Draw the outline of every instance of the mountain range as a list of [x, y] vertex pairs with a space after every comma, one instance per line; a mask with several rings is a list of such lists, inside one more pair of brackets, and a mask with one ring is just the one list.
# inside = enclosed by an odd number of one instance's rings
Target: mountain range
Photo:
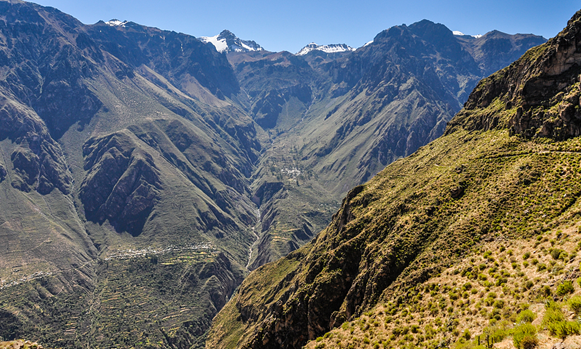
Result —
[[[56, 9], [24, 2], [0, 1], [0, 239], [0, 337], [7, 339], [26, 337], [54, 347], [203, 347], [212, 319], [226, 303], [250, 271], [299, 249], [329, 224], [348, 190], [367, 181], [388, 164], [409, 155], [444, 133], [446, 126], [481, 78], [507, 65], [546, 39], [532, 35], [509, 35], [494, 31], [478, 38], [455, 35], [443, 25], [427, 21], [394, 27], [379, 33], [371, 43], [354, 51], [328, 52], [317, 48], [303, 55], [266, 51], [252, 41], [240, 40], [228, 31], [205, 39], [116, 20], [86, 25]], [[323, 240], [324, 232], [309, 247]], [[518, 127], [531, 128], [522, 121]]]
[[[394, 162], [366, 183], [349, 191], [331, 223], [309, 243], [276, 262], [265, 265], [251, 273], [215, 320], [206, 347], [277, 348], [377, 347], [392, 348], [430, 348], [443, 347], [466, 348], [574, 348], [579, 346], [580, 335], [578, 303], [581, 299], [578, 256], [581, 227], [581, 183], [579, 176], [581, 122], [579, 73], [580, 69], [581, 11], [574, 15], [564, 30], [546, 43], [528, 50], [520, 59], [479, 82], [460, 111], [447, 125], [443, 136], [421, 147], [412, 155]], [[472, 53], [488, 45], [474, 44]]]

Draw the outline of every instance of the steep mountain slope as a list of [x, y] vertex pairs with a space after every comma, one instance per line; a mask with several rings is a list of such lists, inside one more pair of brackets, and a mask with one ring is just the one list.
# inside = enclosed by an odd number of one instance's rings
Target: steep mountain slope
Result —
[[[232, 54], [228, 57], [240, 82], [242, 92], [239, 97], [256, 122], [268, 131], [272, 144], [266, 151], [255, 174], [253, 187], [258, 198], [266, 186], [278, 189], [259, 201], [263, 219], [259, 242], [253, 255], [252, 268], [277, 259], [303, 244], [327, 224], [331, 211], [338, 207], [341, 199], [349, 189], [368, 180], [388, 164], [411, 153], [442, 134], [446, 124], [460, 108], [478, 81], [508, 57], [516, 59], [530, 47], [545, 42], [543, 38], [531, 35], [512, 36], [495, 32], [488, 34], [475, 43], [466, 39], [461, 40], [443, 25], [425, 20], [408, 26], [396, 26], [378, 34], [372, 42], [356, 51], [332, 54], [316, 51], [303, 55], [267, 52]], [[508, 40], [508, 44], [496, 45], [494, 40]]]
[[[543, 301], [555, 291], [558, 298], [577, 290], [572, 285], [565, 291], [546, 286], [524, 284], [522, 290], [511, 278], [511, 272], [503, 270], [507, 256], [495, 251], [498, 262], [489, 273], [494, 282], [474, 269], [482, 251], [499, 249], [491, 241], [508, 246], [521, 245], [526, 251], [538, 239], [540, 243], [552, 238], [550, 246], [569, 235], [574, 243], [579, 240], [581, 182], [578, 177], [581, 147], [578, 129], [579, 87], [581, 16], [579, 11], [562, 32], [545, 44], [528, 51], [521, 59], [479, 83], [462, 110], [450, 123], [444, 136], [421, 148], [411, 156], [393, 163], [367, 183], [350, 191], [330, 225], [310, 243], [277, 262], [263, 266], [251, 274], [215, 320], [207, 347], [296, 348], [351, 320], [356, 320], [330, 334], [309, 346], [321, 347], [346, 341], [352, 345], [371, 345], [370, 337], [380, 322], [367, 323], [369, 317], [389, 313], [397, 318], [396, 326], [385, 325], [392, 335], [382, 342], [385, 347], [419, 346], [424, 347], [445, 346], [459, 339], [458, 324], [476, 324], [471, 333], [484, 329], [483, 319], [513, 319], [518, 301]], [[531, 263], [538, 264], [537, 279], [561, 283], [578, 275], [574, 264], [563, 255], [564, 264], [551, 263], [553, 276], [544, 276], [548, 266], [535, 258]], [[477, 282], [476, 292], [489, 292], [489, 302], [455, 304], [462, 290], [452, 280]], [[557, 336], [578, 333], [573, 330], [560, 332], [543, 322], [548, 335]], [[425, 324], [441, 326], [441, 335], [436, 336], [421, 326]], [[397, 342], [394, 328], [407, 327], [406, 336]], [[533, 250], [546, 262], [545, 255], [554, 249], [543, 245], [544, 251]], [[417, 305], [429, 291], [431, 304]], [[571, 253], [574, 247], [561, 240], [558, 244]], [[440, 276], [456, 270], [452, 275], [463, 274], [451, 280]], [[426, 314], [426, 305], [437, 308], [431, 315]], [[547, 319], [567, 327], [565, 320]], [[440, 283], [447, 294], [438, 296]], [[561, 250], [556, 249], [555, 261], [560, 260]], [[476, 343], [459, 343], [468, 347], [477, 347]], [[496, 302], [499, 293], [508, 300]], [[548, 306], [554, 313], [562, 306]], [[355, 335], [356, 324], [362, 325]]]
[[[239, 93], [238, 81], [224, 55], [193, 37], [129, 23], [99, 23], [88, 27], [60, 11], [28, 3], [1, 1], [0, 6], [0, 100], [0, 233], [2, 237], [0, 265], [0, 336], [7, 339], [33, 336], [55, 346], [77, 347], [90, 345], [109, 346], [147, 341], [188, 348], [198, 343], [213, 317], [242, 280], [250, 246], [255, 239], [252, 229], [257, 219], [250, 191], [250, 177], [262, 146], [256, 124], [227, 98]], [[151, 313], [161, 318], [140, 322]]]

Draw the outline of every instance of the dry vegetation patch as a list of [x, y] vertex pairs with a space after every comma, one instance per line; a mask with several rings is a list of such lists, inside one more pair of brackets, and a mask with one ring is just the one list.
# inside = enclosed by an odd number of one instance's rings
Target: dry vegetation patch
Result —
[[441, 274], [411, 288], [400, 301], [388, 299], [363, 315], [308, 343], [306, 348], [428, 348], [447, 347], [467, 349], [472, 348], [552, 348], [558, 344], [562, 348], [577, 348], [581, 346], [581, 291], [578, 253], [581, 248], [581, 236], [577, 225], [565, 226], [542, 233], [535, 238], [523, 240], [508, 240], [500, 236], [496, 240], [485, 242], [476, 247], [459, 263], [445, 270]]

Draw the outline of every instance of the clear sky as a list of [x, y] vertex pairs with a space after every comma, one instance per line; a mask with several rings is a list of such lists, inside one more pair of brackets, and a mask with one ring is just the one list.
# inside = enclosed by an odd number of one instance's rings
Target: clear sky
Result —
[[354, 47], [359, 47], [372, 40], [377, 33], [394, 25], [409, 24], [425, 19], [444, 24], [450, 29], [473, 35], [482, 34], [495, 29], [511, 34], [520, 33], [532, 33], [549, 38], [556, 35], [566, 24], [573, 14], [581, 8], [581, 0], [447, 0], [443, 1], [425, 0], [361, 0], [355, 1], [333, 0], [185, 0], [38, 0], [33, 2], [54, 7], [75, 17], [85, 24], [93, 24], [100, 20], [118, 19], [132, 21], [140, 24], [189, 34], [195, 36], [214, 36], [224, 29], [228, 29], [243, 40], [254, 40], [266, 49], [272, 51], [286, 50], [295, 53], [311, 41], [320, 44], [344, 43]]

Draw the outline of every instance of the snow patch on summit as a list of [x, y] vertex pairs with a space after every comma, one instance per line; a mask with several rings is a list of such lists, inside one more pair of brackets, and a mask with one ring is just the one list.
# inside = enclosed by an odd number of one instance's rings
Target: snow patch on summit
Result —
[[217, 51], [221, 53], [226, 52], [241, 52], [258, 51], [265, 50], [259, 45], [253, 41], [241, 40], [228, 30], [224, 30], [218, 35], [211, 37], [199, 37], [198, 39], [206, 43], [212, 43], [215, 47]]
[[350, 51], [354, 51], [357, 50], [345, 44], [337, 44], [323, 45], [319, 45], [313, 42], [309, 44], [299, 51], [296, 55], [300, 56], [305, 55], [312, 51], [318, 50], [327, 53], [338, 53]]
[[483, 35], [480, 34], [476, 35], [467, 35], [459, 31], [453, 31], [453, 35], [458, 36], [470, 36], [477, 39], [478, 38], [482, 37]]
[[221, 53], [227, 50], [228, 46], [226, 42], [226, 39], [219, 39], [220, 34], [212, 37], [200, 37], [200, 41], [201, 40], [206, 43], [212, 43], [215, 47], [217, 51]]
[[129, 22], [125, 21], [121, 21], [116, 19], [113, 19], [104, 23], [106, 24], [113, 27], [122, 26], [120, 27], [125, 27], [125, 25]]

